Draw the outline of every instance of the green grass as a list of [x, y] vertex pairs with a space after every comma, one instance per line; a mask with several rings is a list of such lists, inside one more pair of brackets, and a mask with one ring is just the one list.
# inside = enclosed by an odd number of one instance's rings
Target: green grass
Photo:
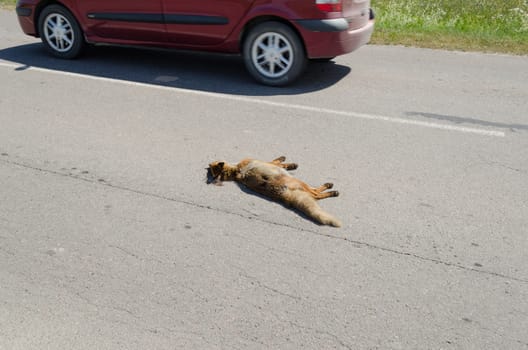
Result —
[[[388, 44], [471, 51], [498, 52], [528, 55], [528, 0], [371, 0], [377, 19], [375, 31], [371, 42], [377, 44]], [[17, 0], [0, 0], [0, 8], [14, 8]]]
[[6, 9], [13, 9], [15, 7], [16, 1], [17, 0], [0, 0], [0, 8]]
[[372, 42], [380, 44], [398, 44], [423, 47], [464, 50], [471, 50], [491, 52], [501, 52], [519, 54], [528, 54], [528, 0], [379, 0], [372, 0], [372, 6], [376, 12], [377, 20], [376, 27]]

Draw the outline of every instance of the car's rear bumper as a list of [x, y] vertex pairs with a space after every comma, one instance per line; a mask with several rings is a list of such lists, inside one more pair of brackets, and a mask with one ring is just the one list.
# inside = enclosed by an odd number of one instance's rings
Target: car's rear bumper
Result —
[[34, 16], [35, 6], [32, 4], [24, 4], [20, 1], [16, 8], [16, 11], [19, 23], [24, 33], [28, 35], [37, 36], [37, 33], [35, 29]]
[[351, 52], [368, 43], [374, 30], [374, 19], [372, 18], [362, 27], [355, 29], [349, 29], [347, 19], [321, 20], [303, 20], [295, 22], [299, 31], [304, 39], [308, 58], [326, 58], [333, 57]]

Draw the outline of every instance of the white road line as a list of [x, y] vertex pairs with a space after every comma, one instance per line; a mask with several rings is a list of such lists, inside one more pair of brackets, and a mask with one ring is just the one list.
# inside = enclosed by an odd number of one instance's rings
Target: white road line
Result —
[[6, 61], [0, 60], [0, 66], [24, 71], [28, 70], [55, 74], [79, 78], [122, 84], [137, 87], [142, 87], [186, 94], [191, 94], [246, 103], [251, 103], [275, 107], [327, 114], [345, 116], [354, 118], [380, 121], [438, 129], [489, 136], [500, 137], [505, 137], [505, 132], [501, 131], [466, 127], [408, 119], [347, 111], [323, 108], [294, 104], [278, 102], [254, 98], [238, 96], [227, 94], [185, 89], [181, 88], [136, 82], [120, 79], [101, 77], [37, 67], [23, 65]]

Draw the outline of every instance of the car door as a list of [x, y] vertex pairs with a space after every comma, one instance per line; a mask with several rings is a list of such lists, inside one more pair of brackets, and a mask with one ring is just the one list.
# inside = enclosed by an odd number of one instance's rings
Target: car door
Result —
[[161, 42], [165, 41], [165, 27], [163, 21], [162, 5], [161, 0], [90, 0], [86, 1], [77, 1], [78, 10], [84, 18], [87, 24], [87, 32], [88, 36], [93, 35], [108, 39], [117, 39], [118, 41], [135, 42]]
[[179, 44], [196, 46], [217, 44], [225, 40], [244, 15], [249, 9], [254, 0], [201, 0], [197, 1], [179, 0], [162, 0], [168, 41]]

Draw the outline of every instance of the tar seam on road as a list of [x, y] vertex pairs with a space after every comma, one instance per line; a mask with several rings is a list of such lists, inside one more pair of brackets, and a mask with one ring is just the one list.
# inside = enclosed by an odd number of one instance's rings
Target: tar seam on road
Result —
[[389, 122], [399, 124], [410, 125], [452, 131], [475, 134], [483, 136], [505, 137], [505, 132], [501, 131], [478, 128], [473, 128], [447, 124], [443, 124], [417, 120], [385, 116], [324, 108], [279, 102], [272, 101], [255, 98], [237, 96], [228, 94], [194, 90], [168, 86], [137, 82], [120, 79], [94, 76], [77, 73], [60, 71], [44, 68], [29, 66], [23, 66], [6, 61], [0, 60], [0, 66], [11, 68], [18, 72], [33, 71], [56, 74], [67, 76], [114, 83], [118, 83], [135, 87], [141, 87], [155, 89], [172, 92], [205, 96], [218, 99], [224, 99], [238, 102], [251, 103], [286, 109], [290, 109], [323, 114], [343, 116], [359, 119]]
[[211, 210], [225, 214], [236, 216], [249, 220], [253, 220], [272, 225], [289, 228], [301, 232], [305, 232], [332, 239], [341, 240], [345, 242], [392, 254], [414, 258], [422, 261], [429, 262], [463, 270], [467, 272], [482, 274], [528, 284], [528, 279], [520, 278], [485, 270], [479, 270], [459, 264], [419, 255], [415, 253], [402, 251], [348, 238], [344, 236], [336, 236], [329, 234], [322, 233], [317, 231], [298, 227], [292, 225], [280, 223], [251, 216], [247, 216], [242, 214], [208, 206], [210, 205], [201, 204], [190, 201], [137, 190], [119, 185], [115, 185], [105, 181], [99, 181], [68, 173], [38, 167], [11, 160], [0, 158], [0, 162], [11, 165], [40, 172], [78, 180], [93, 184], [107, 187], [140, 195], [186, 205], [207, 210]]

